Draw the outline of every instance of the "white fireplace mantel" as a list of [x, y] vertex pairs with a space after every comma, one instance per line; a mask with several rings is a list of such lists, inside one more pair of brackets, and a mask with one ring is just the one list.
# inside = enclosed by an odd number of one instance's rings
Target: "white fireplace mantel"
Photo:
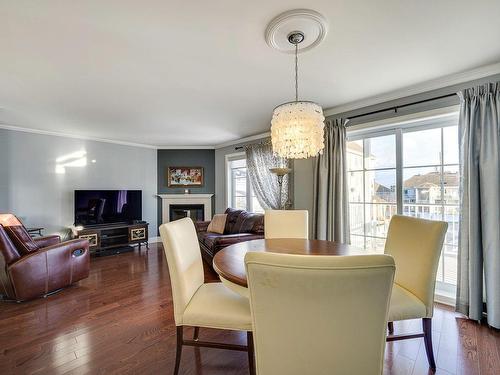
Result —
[[162, 199], [162, 223], [167, 223], [170, 219], [169, 215], [170, 209], [170, 205], [185, 204], [199, 204], [204, 206], [204, 220], [207, 221], [211, 220], [212, 210], [212, 198], [214, 194], [157, 194], [158, 197]]

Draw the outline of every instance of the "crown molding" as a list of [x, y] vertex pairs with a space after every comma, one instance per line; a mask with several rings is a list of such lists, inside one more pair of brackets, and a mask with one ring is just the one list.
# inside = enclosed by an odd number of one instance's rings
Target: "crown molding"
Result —
[[54, 136], [73, 139], [87, 140], [108, 143], [121, 145], [134, 147], [138, 147], [152, 149], [170, 149], [174, 150], [187, 149], [215, 149], [215, 146], [195, 146], [191, 145], [179, 146], [157, 145], [139, 143], [115, 140], [110, 139], [87, 136], [64, 133], [24, 127], [11, 125], [6, 123], [0, 122], [0, 129], [43, 135]]
[[160, 150], [171, 150], [194, 149], [215, 149], [216, 147], [211, 145], [207, 146], [192, 146], [194, 145], [177, 146], [159, 145], [155, 147]]
[[404, 88], [344, 104], [323, 110], [325, 117], [358, 109], [418, 94], [439, 89], [450, 86], [487, 77], [496, 74], [500, 74], [500, 62], [493, 64], [484, 66], [464, 72], [453, 74], [427, 81]]
[[153, 149], [157, 149], [158, 147], [154, 145], [115, 140], [102, 138], [92, 137], [80, 135], [50, 131], [43, 130], [39, 129], [29, 128], [11, 125], [0, 122], [0, 129], [4, 129], [14, 131], [44, 135], [54, 136], [67, 138], [84, 140], [88, 140], [107, 143], [117, 144], [126, 146], [139, 147]]
[[270, 132], [267, 132], [263, 133], [238, 139], [236, 140], [230, 141], [223, 143], [219, 144], [214, 147], [216, 150], [222, 148], [234, 145], [251, 141], [268, 137], [270, 137], [271, 133]]

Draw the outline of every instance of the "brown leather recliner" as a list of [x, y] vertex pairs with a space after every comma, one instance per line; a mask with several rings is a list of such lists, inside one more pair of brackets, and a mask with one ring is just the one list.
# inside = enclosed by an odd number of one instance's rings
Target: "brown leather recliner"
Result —
[[30, 236], [20, 221], [13, 214], [0, 214], [0, 293], [10, 299], [18, 301], [28, 300], [45, 295], [88, 277], [90, 260], [88, 240], [78, 239], [64, 242], [60, 242], [60, 237], [56, 235], [34, 238]]

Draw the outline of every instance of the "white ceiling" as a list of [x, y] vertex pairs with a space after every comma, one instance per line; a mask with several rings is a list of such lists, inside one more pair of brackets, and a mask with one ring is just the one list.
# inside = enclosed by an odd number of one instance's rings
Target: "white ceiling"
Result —
[[322, 13], [329, 20], [329, 33], [321, 46], [300, 56], [300, 94], [303, 99], [318, 101], [325, 109], [500, 61], [500, 1], [496, 0], [369, 0], [249, 1], [219, 0], [202, 1], [134, 0], [39, 0], [0, 0], [0, 123], [15, 126], [76, 135], [155, 145], [214, 145], [269, 130], [271, 112], [276, 105], [293, 98], [293, 56], [278, 53], [267, 46], [264, 39], [265, 28], [270, 20], [283, 11], [306, 7]]

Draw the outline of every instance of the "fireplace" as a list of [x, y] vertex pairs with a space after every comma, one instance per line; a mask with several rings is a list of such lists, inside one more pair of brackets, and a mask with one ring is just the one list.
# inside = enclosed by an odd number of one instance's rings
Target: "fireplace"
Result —
[[[160, 194], [156, 195], [162, 200], [162, 223], [166, 223], [172, 220], [172, 211], [170, 207], [172, 206], [176, 209], [180, 209], [184, 211], [189, 211], [189, 217], [195, 214], [193, 208], [199, 209], [198, 208], [202, 207], [201, 216], [195, 216], [194, 220], [209, 221], [212, 217], [212, 202], [213, 194]], [[187, 213], [179, 211], [175, 213], [175, 220], [187, 216]], [[197, 210], [195, 215], [200, 215]], [[187, 206], [189, 208], [182, 208]]]
[[171, 204], [169, 207], [169, 221], [174, 221], [182, 218], [187, 217], [191, 218], [194, 222], [199, 221], [204, 221], [204, 204]]

